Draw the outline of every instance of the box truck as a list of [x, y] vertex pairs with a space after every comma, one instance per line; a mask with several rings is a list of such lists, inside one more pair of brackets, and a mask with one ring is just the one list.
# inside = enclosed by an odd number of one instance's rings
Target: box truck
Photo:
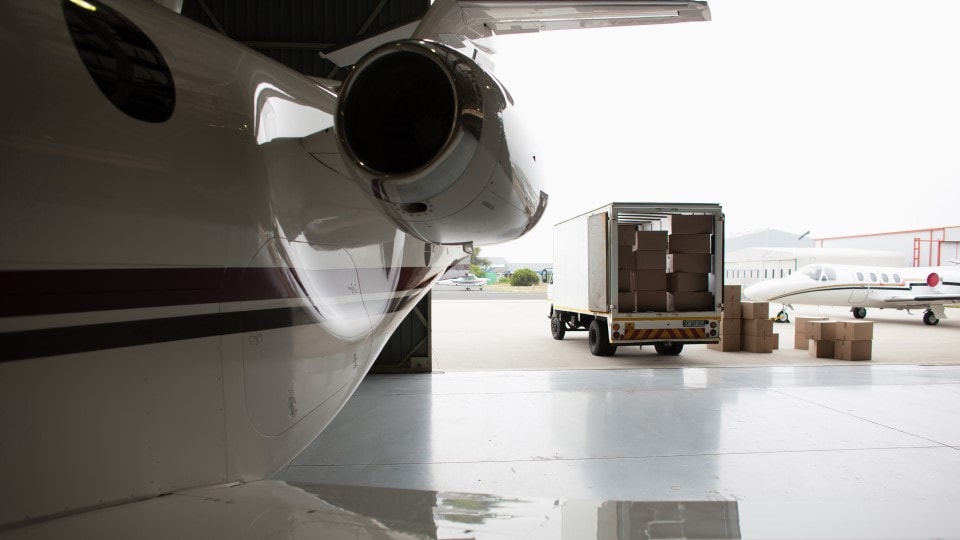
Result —
[[613, 355], [619, 346], [652, 345], [660, 355], [678, 355], [686, 344], [720, 342], [719, 326], [722, 309], [724, 234], [724, 217], [720, 204], [668, 203], [617, 203], [609, 204], [557, 224], [554, 228], [553, 282], [548, 286], [551, 334], [560, 341], [568, 331], [587, 331], [590, 352], [599, 356]]

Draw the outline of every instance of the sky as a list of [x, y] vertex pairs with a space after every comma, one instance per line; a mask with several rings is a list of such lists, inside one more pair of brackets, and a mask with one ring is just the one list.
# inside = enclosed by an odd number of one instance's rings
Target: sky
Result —
[[888, 0], [711, 0], [712, 21], [627, 28], [563, 31], [496, 38], [495, 74], [510, 91], [535, 140], [549, 206], [538, 227], [517, 241], [481, 247], [483, 256], [505, 257], [510, 262], [551, 262], [553, 224], [611, 202], [719, 202], [725, 210], [727, 235], [772, 228], [817, 238], [960, 225], [960, 30], [960, 2], [949, 0], [916, 3]]

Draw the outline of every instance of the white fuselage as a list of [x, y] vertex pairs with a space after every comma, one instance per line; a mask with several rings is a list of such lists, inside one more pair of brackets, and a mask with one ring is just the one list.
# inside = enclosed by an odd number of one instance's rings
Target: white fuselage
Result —
[[784, 304], [798, 304], [906, 309], [919, 309], [957, 302], [952, 297], [960, 293], [960, 270], [954, 267], [882, 267], [829, 264], [813, 264], [799, 269], [790, 276], [764, 281], [747, 287], [743, 294], [749, 300], [777, 302]]
[[462, 248], [431, 245], [400, 232], [354, 182], [313, 156], [336, 153], [332, 116], [337, 98], [310, 80], [150, 2], [120, 3], [126, 16], [151, 38], [165, 58], [176, 89], [176, 106], [170, 119], [157, 124], [129, 117], [107, 100], [89, 75], [68, 30], [60, 2], [28, 2], [8, 11], [0, 29], [5, 83], [0, 88], [5, 113], [0, 138], [0, 436], [0, 526], [193, 487], [265, 478], [284, 465], [326, 426], [355, 389], [394, 329], [446, 268], [464, 255]]

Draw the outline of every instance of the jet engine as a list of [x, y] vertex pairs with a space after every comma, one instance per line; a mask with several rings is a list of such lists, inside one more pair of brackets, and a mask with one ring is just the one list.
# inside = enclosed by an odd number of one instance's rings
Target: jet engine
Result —
[[440, 244], [495, 243], [517, 238], [535, 225], [545, 209], [547, 197], [530, 176], [536, 157], [517, 148], [531, 141], [522, 136], [510, 98], [499, 82], [468, 57], [440, 44], [419, 40], [406, 40], [384, 45], [365, 56], [347, 77], [341, 89], [336, 118], [337, 138], [346, 166], [360, 186], [381, 205], [391, 220], [403, 231], [428, 242]]

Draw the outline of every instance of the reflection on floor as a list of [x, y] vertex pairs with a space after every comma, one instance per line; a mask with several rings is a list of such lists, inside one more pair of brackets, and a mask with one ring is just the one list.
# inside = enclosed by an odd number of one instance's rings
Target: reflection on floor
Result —
[[[659, 501], [734, 501], [764, 504], [837, 502], [880, 505], [960, 503], [960, 367], [954, 366], [855, 366], [594, 370], [550, 372], [471, 372], [424, 375], [370, 376], [332, 424], [283, 473], [282, 480], [299, 485], [328, 484], [400, 488], [570, 500]], [[957, 519], [948, 511], [942, 519]]]

